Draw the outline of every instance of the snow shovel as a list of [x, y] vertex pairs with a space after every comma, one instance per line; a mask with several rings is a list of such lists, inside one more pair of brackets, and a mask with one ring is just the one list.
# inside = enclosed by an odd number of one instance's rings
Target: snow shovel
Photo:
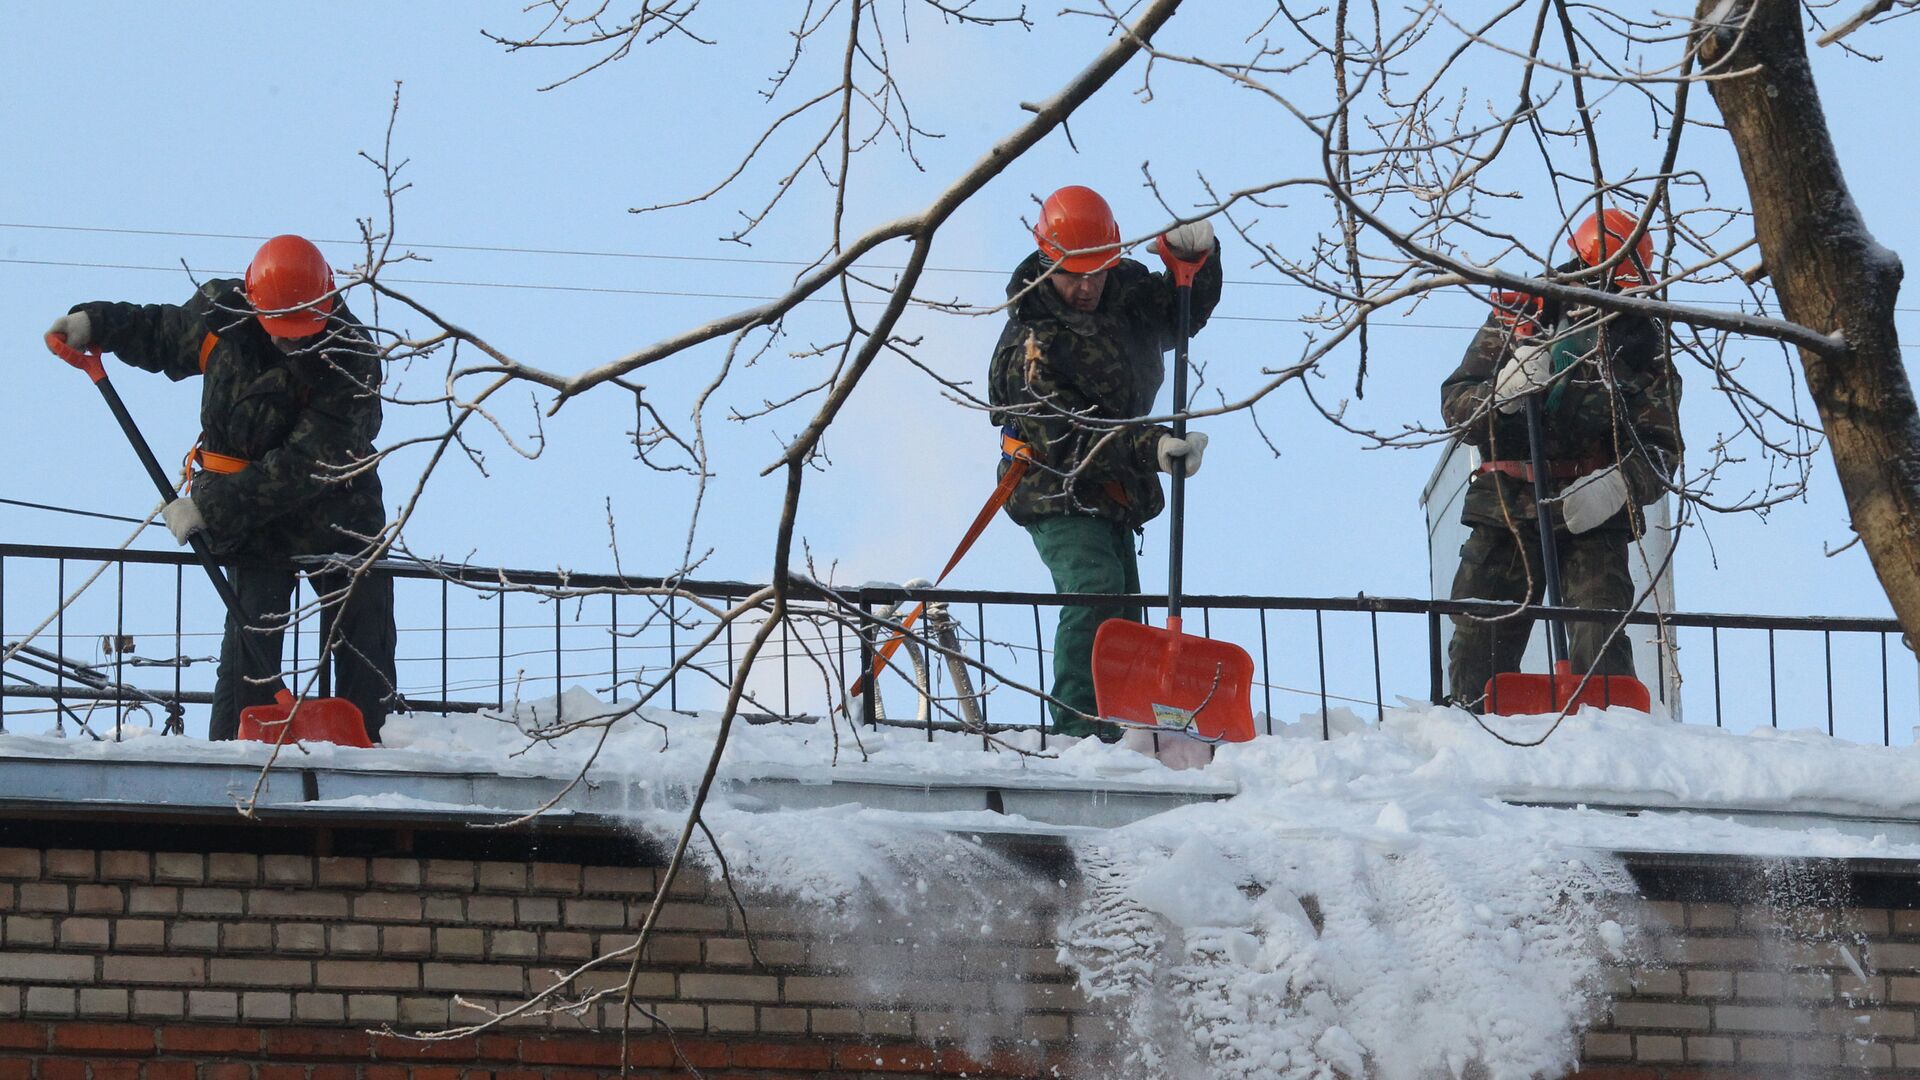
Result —
[[[297, 701], [285, 687], [277, 691], [275, 704], [246, 707], [240, 711], [239, 730], [240, 738], [266, 742], [321, 741], [370, 748], [361, 711], [353, 703], [341, 698], [321, 697]], [[170, 501], [178, 495], [106, 374], [99, 349], [75, 349], [57, 334], [47, 333], [44, 343], [57, 357], [86, 374], [96, 385], [164, 500]], [[248, 620], [234, 591], [202, 534], [187, 538], [219, 596], [238, 623], [244, 628]], [[279, 658], [265, 656], [263, 642], [243, 629], [240, 644], [251, 654], [259, 670], [279, 670]], [[322, 693], [326, 693], [324, 667]]]
[[[1166, 628], [1161, 629], [1124, 619], [1108, 619], [1096, 631], [1091, 667], [1099, 717], [1129, 727], [1181, 734], [1211, 742], [1251, 740], [1254, 736], [1250, 694], [1254, 671], [1250, 655], [1237, 645], [1182, 633], [1181, 608], [1185, 469], [1177, 468], [1171, 473], [1169, 602]], [[1161, 237], [1156, 250], [1175, 279], [1178, 310], [1174, 391], [1174, 437], [1185, 438], [1186, 378], [1192, 282], [1206, 258], [1187, 263], [1176, 257]]]
[[[1485, 692], [1489, 710], [1497, 715], [1563, 714], [1583, 705], [1596, 708], [1621, 707], [1649, 713], [1651, 697], [1646, 686], [1633, 676], [1588, 674], [1584, 679], [1572, 671], [1569, 645], [1564, 625], [1554, 617], [1546, 621], [1551, 672], [1545, 675], [1515, 672], [1496, 673], [1487, 683]], [[1525, 400], [1532, 474], [1548, 604], [1556, 608], [1563, 605], [1556, 543], [1548, 501], [1548, 469], [1545, 457], [1540, 392], [1530, 393]]]

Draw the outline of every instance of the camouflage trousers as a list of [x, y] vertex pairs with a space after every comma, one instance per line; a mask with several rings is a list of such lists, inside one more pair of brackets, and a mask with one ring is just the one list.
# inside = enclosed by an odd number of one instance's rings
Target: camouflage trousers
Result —
[[[286, 617], [296, 587], [296, 573], [290, 565], [268, 562], [241, 562], [228, 567], [228, 578], [246, 616], [244, 622], [229, 613], [222, 643], [211, 709], [209, 738], [217, 740], [237, 738], [240, 710], [272, 703], [285, 682], [279, 677]], [[332, 655], [332, 693], [355, 704], [362, 714], [369, 739], [377, 743], [391, 701], [396, 700], [395, 677], [396, 628], [394, 619], [392, 578], [371, 573], [360, 579], [346, 603], [321, 610], [318, 642], [323, 642], [337, 623], [341, 638]], [[332, 568], [311, 575], [312, 588], [323, 596], [347, 587], [349, 571]], [[259, 650], [249, 650], [239, 637], [243, 633], [257, 635]], [[313, 650], [300, 659], [305, 667], [313, 662]], [[316, 651], [318, 644], [310, 634], [305, 644]]]
[[[1516, 533], [1503, 526], [1475, 526], [1463, 546], [1451, 598], [1544, 603], [1545, 583], [1537, 530], [1523, 527]], [[1495, 620], [1454, 615], [1454, 632], [1448, 649], [1451, 700], [1479, 711], [1487, 682], [1496, 672], [1517, 672], [1536, 617], [1529, 611]], [[1626, 610], [1636, 599], [1628, 563], [1629, 534], [1618, 529], [1602, 529], [1583, 534], [1555, 533], [1566, 606]], [[1634, 675], [1631, 646], [1623, 632], [1615, 636], [1613, 622], [1567, 622], [1570, 658], [1576, 672]]]

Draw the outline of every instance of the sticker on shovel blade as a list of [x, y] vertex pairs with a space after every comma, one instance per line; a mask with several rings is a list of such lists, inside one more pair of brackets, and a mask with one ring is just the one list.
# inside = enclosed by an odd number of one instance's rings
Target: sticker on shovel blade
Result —
[[1196, 715], [1194, 711], [1156, 703], [1151, 706], [1156, 725], [1162, 728], [1177, 731], [1185, 731], [1193, 725]]

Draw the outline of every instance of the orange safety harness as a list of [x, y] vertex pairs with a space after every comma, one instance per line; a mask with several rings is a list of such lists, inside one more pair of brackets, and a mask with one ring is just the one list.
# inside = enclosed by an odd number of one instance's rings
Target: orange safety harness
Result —
[[[1001, 437], [1002, 455], [1009, 463], [992, 493], [969, 527], [934, 583], [936, 588], [961, 560], [994, 517], [1004, 506], [1025, 475], [1033, 459], [1032, 447], [1013, 435], [1010, 429], [1003, 429]], [[849, 690], [849, 696], [860, 696], [870, 682], [877, 679], [904, 641], [906, 634], [924, 612], [928, 602], [923, 600], [915, 606], [901, 623], [898, 631], [877, 650], [870, 670], [855, 681]]]
[[[1555, 480], [1572, 480], [1607, 467], [1614, 463], [1603, 456], [1594, 456], [1567, 462], [1553, 462], [1548, 465], [1549, 476]], [[1494, 460], [1480, 463], [1476, 470], [1477, 474], [1499, 473], [1528, 484], [1533, 483], [1534, 475], [1532, 462], [1520, 460]]]
[[[250, 460], [204, 449], [202, 445], [204, 438], [203, 432], [183, 460], [181, 490], [182, 494], [191, 492], [193, 479], [199, 470], [221, 474], [231, 474], [241, 472], [250, 465]], [[209, 358], [220, 340], [216, 334], [209, 332], [204, 337], [199, 350], [198, 358], [200, 371], [204, 374]]]

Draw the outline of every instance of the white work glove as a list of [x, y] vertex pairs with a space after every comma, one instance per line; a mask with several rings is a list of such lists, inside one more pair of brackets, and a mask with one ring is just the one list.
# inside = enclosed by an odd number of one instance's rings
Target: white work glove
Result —
[[1560, 501], [1564, 519], [1570, 532], [1580, 534], [1597, 527], [1613, 517], [1627, 503], [1628, 489], [1626, 480], [1618, 466], [1610, 466], [1574, 480], [1561, 494]]
[[1215, 246], [1215, 234], [1210, 222], [1205, 219], [1177, 226], [1163, 235], [1168, 247], [1174, 255], [1183, 261], [1190, 262], [1210, 254]]
[[77, 311], [59, 317], [52, 325], [49, 332], [62, 338], [68, 346], [77, 349], [83, 349], [90, 343], [92, 326], [89, 317], [85, 311]]
[[185, 545], [191, 536], [206, 529], [206, 522], [190, 497], [179, 497], [167, 503], [161, 512], [167, 526], [179, 545]]
[[1199, 471], [1204, 451], [1208, 442], [1208, 436], [1203, 433], [1190, 431], [1184, 439], [1168, 436], [1161, 437], [1156, 447], [1158, 464], [1161, 471], [1173, 474], [1175, 461], [1181, 462], [1183, 475], [1190, 478]]
[[1526, 396], [1545, 386], [1551, 377], [1551, 349], [1541, 344], [1526, 343], [1516, 347], [1511, 356], [1496, 375], [1493, 389], [1495, 406], [1503, 413], [1511, 414], [1520, 410], [1524, 405]]

